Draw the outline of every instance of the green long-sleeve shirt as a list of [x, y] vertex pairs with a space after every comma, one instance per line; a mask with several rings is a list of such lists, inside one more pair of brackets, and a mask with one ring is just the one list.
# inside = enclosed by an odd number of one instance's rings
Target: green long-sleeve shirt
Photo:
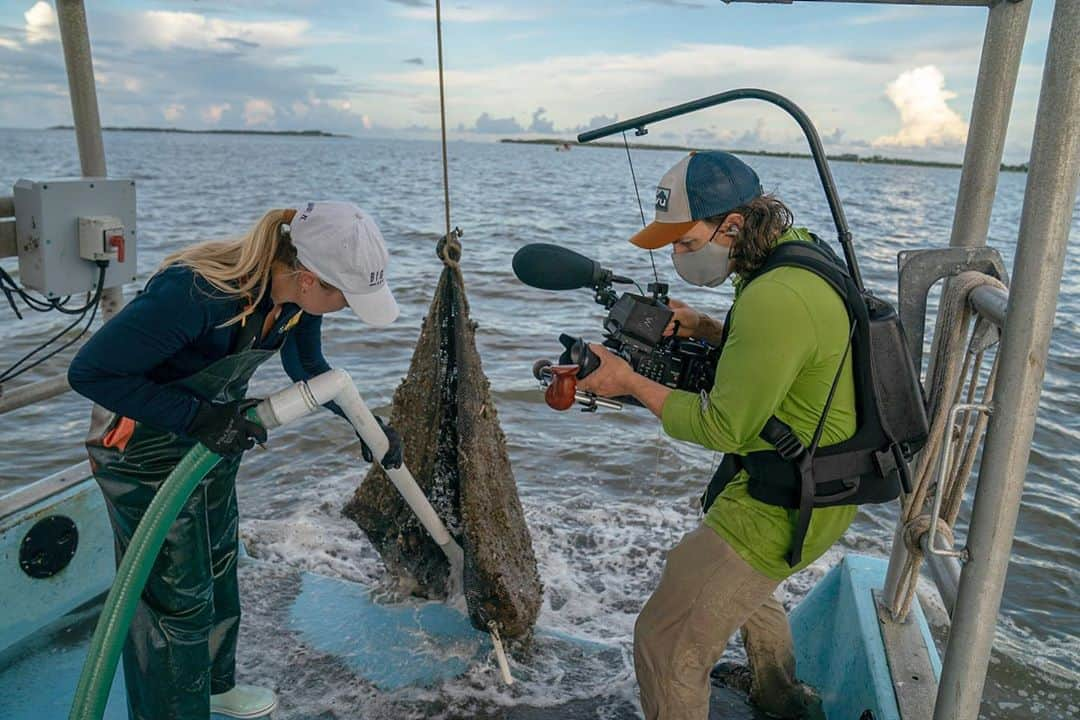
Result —
[[[847, 343], [849, 329], [848, 316], [841, 298], [824, 280], [806, 269], [782, 266], [763, 275], [736, 293], [729, 335], [717, 367], [715, 385], [707, 397], [681, 391], [671, 392], [662, 409], [664, 431], [673, 437], [720, 451], [740, 454], [773, 448], [757, 436], [772, 414], [791, 426], [803, 444], [809, 445]], [[800, 564], [792, 569], [785, 559], [791, 545], [797, 512], [758, 501], [748, 494], [746, 471], [741, 471], [723, 490], [705, 517], [704, 523], [720, 534], [753, 568], [779, 581], [819, 558], [843, 533], [856, 515], [855, 505], [814, 509]], [[822, 434], [821, 447], [847, 440], [856, 429], [853, 375], [849, 353]], [[780, 238], [779, 242], [809, 240], [808, 230], [795, 227]]]

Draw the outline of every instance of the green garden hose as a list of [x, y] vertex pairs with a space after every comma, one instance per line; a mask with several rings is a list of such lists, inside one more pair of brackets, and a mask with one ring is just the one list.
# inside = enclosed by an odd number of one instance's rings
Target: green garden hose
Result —
[[103, 715], [107, 703], [116, 669], [138, 601], [170, 527], [198, 485], [221, 458], [199, 443], [189, 451], [173, 470], [154, 496], [136, 530], [117, 570], [115, 579], [108, 594], [88, 650], [69, 716], [69, 720], [99, 720]]

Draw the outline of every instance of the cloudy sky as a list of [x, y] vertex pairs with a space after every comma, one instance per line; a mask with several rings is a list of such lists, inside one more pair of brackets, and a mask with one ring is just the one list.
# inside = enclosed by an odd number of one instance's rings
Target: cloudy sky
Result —
[[[511, 136], [569, 136], [583, 129], [736, 87], [759, 86], [786, 94], [810, 114], [830, 151], [960, 160], [968, 123], [987, 9], [802, 3], [791, 5], [728, 5], [718, 0], [530, 1], [446, 0], [443, 11], [448, 114], [452, 137], [479, 141]], [[92, 0], [87, 4], [103, 124], [198, 128], [319, 129], [359, 136], [436, 137], [439, 122], [433, 0]], [[0, 127], [41, 127], [72, 122], [54, 8], [45, 0], [0, 0]], [[798, 127], [777, 109], [747, 100], [652, 127], [649, 140], [729, 148], [802, 150]], [[1006, 149], [1006, 161], [1027, 160], [1053, 2], [1035, 0]]]

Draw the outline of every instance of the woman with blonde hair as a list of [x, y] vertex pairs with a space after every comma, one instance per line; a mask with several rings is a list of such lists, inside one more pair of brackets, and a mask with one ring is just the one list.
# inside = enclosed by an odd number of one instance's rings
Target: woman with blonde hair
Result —
[[[137, 720], [199, 719], [214, 713], [241, 718], [265, 717], [277, 704], [272, 690], [235, 684], [235, 655], [240, 609], [236, 571], [239, 539], [235, 479], [242, 453], [267, 439], [264, 428], [246, 418], [246, 411], [259, 401], [245, 398], [249, 378], [263, 361], [280, 352], [283, 367], [293, 380], [304, 380], [330, 370], [321, 350], [321, 315], [350, 307], [366, 323], [379, 326], [394, 322], [399, 310], [386, 282], [388, 255], [381, 233], [370, 215], [348, 202], [311, 202], [294, 209], [271, 209], [239, 240], [204, 242], [169, 255], [142, 291], [80, 349], [67, 373], [72, 388], [97, 403], [87, 446], [92, 470], [103, 492], [114, 531], [118, 562], [159, 485], [197, 442], [224, 458], [198, 486], [170, 530], [142, 595], [123, 651], [129, 715]], [[391, 447], [381, 464], [395, 468], [401, 464], [401, 439], [383, 423]], [[370, 463], [373, 454], [361, 439], [363, 455]]]

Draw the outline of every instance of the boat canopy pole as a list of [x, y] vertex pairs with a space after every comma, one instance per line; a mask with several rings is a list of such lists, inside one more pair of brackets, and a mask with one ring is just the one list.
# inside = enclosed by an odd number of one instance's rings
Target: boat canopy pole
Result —
[[949, 245], [969, 247], [986, 245], [993, 203], [1000, 174], [1006, 136], [1032, 3], [1026, 0], [1022, 2], [998, 2], [989, 11], [965, 148], [965, 153]]
[[579, 134], [577, 139], [581, 144], [633, 129], [638, 136], [646, 134], [648, 125], [736, 100], [755, 99], [772, 103], [789, 113], [801, 127], [808, 142], [824, 190], [837, 232], [837, 236], [853, 279], [861, 291], [864, 287], [853, 248], [851, 235], [818, 133], [805, 112], [791, 101], [778, 93], [756, 88], [741, 88], [720, 93], [677, 105]]
[[993, 406], [1008, 410], [992, 415], [988, 428], [967, 543], [970, 559], [963, 570], [937, 697], [934, 720], [975, 720], [978, 716], [1024, 484], [1080, 175], [1080, 62], [1080, 4], [1074, 0], [1057, 0], [1053, 15], [1029, 165], [1013, 276], [999, 353], [1001, 382], [996, 385]]
[[[86, 14], [83, 0], [57, 0], [56, 7], [60, 36], [63, 48], [73, 114], [73, 119], [83, 177], [107, 177], [107, 172]], [[122, 286], [103, 289], [100, 304], [103, 322], [109, 319], [122, 308], [124, 303]]]

